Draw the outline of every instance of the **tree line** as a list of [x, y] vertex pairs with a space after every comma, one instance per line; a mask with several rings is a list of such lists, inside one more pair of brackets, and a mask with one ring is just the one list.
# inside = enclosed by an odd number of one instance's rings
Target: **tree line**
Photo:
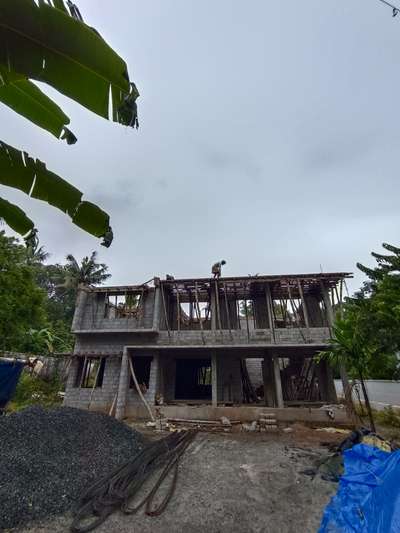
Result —
[[13, 237], [7, 236], [4, 231], [0, 231], [0, 351], [25, 352], [35, 354], [53, 354], [59, 352], [70, 352], [73, 348], [74, 340], [71, 330], [77, 292], [79, 284], [90, 285], [100, 284], [110, 277], [107, 265], [97, 262], [96, 252], [85, 258], [80, 263], [70, 254], [66, 256], [65, 264], [52, 264], [47, 262], [50, 255], [36, 243], [32, 246], [26, 247]]

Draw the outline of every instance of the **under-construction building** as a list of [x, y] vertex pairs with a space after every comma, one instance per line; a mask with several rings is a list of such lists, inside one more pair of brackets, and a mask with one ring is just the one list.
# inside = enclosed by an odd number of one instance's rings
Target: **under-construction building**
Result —
[[79, 292], [73, 325], [76, 342], [69, 373], [65, 396], [65, 405], [111, 412], [114, 408], [119, 419], [125, 416], [142, 417], [145, 413], [143, 403], [132, 376], [137, 378], [142, 395], [150, 405], [158, 405], [161, 412], [168, 416], [216, 419], [223, 415], [241, 419], [254, 419], [254, 409], [265, 406], [277, 411], [281, 419], [318, 420], [326, 416], [321, 406], [337, 402], [332, 370], [324, 359], [316, 360], [315, 356], [327, 348], [335, 313], [340, 311], [346, 279], [352, 276], [348, 273], [320, 273], [314, 274], [185, 279], [157, 278], [143, 285], [93, 288], [84, 287]]

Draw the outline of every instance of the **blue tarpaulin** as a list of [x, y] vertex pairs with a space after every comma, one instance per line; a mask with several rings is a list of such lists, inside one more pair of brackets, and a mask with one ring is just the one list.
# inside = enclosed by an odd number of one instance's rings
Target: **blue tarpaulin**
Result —
[[358, 444], [344, 452], [344, 474], [340, 479], [337, 493], [325, 509], [319, 533], [400, 533], [400, 450], [389, 453], [365, 444]]
[[16, 361], [0, 361], [0, 408], [4, 408], [13, 395], [19, 379], [22, 370], [24, 366], [24, 363]]

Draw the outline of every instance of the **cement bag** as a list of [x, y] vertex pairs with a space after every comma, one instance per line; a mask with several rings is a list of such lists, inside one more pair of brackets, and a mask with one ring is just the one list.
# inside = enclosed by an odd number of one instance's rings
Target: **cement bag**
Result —
[[325, 510], [319, 531], [321, 533], [400, 533], [400, 450], [392, 452], [387, 452], [365, 444], [357, 444], [352, 448], [344, 451], [344, 474], [340, 479], [337, 493], [331, 500]]

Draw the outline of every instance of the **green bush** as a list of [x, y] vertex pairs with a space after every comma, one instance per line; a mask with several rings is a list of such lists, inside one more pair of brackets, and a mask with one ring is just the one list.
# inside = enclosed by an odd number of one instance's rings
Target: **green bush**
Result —
[[39, 405], [44, 407], [48, 407], [62, 404], [62, 399], [58, 393], [62, 390], [62, 384], [57, 378], [50, 381], [45, 381], [39, 377], [23, 371], [13, 397], [6, 410], [16, 411], [32, 405]]
[[400, 428], [400, 411], [395, 410], [390, 406], [385, 408], [381, 411], [375, 411], [375, 417], [378, 423], [384, 426], [395, 428]]

